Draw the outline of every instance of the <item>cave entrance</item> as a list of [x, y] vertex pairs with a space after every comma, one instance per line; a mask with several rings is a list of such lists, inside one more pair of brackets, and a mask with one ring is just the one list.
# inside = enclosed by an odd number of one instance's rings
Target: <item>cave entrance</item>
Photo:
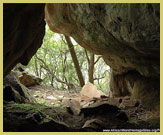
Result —
[[[109, 85], [110, 77], [110, 67], [106, 65], [101, 56], [98, 56], [79, 46], [73, 38], [51, 32], [46, 25], [46, 33], [44, 37], [42, 46], [33, 57], [27, 66], [23, 66], [19, 64], [15, 67], [11, 73], [4, 78], [4, 120], [4, 131], [31, 131], [47, 131], [45, 132], [55, 131], [119, 131], [115, 129], [123, 129], [121, 131], [129, 131], [129, 129], [158, 129], [152, 131], [159, 131], [159, 112], [147, 110], [141, 106], [140, 102], [134, 101], [128, 96], [122, 97], [111, 98]], [[153, 92], [152, 80], [145, 82], [146, 77], [141, 76], [134, 72], [128, 72], [125, 74], [115, 74], [114, 79], [114, 86], [116, 86], [118, 92], [125, 91], [127, 87], [133, 92], [131, 88], [144, 89], [144, 82], [150, 84], [147, 90], [151, 86]], [[25, 9], [21, 7], [14, 11], [21, 13], [19, 21], [25, 18], [20, 27], [23, 31], [21, 33], [19, 28], [18, 36], [8, 36], [11, 37], [16, 37], [16, 40], [12, 40], [10, 38], [6, 38], [8, 41], [12, 41], [17, 54], [20, 54], [17, 58], [19, 58], [15, 63], [20, 62], [26, 64], [30, 58], [28, 60], [28, 50], [32, 50], [31, 46], [23, 53], [17, 52], [17, 48], [22, 47], [22, 43], [18, 40], [22, 38], [24, 43], [29, 39], [24, 36], [24, 29], [22, 29], [22, 26], [29, 26], [24, 24], [28, 21], [29, 15], [24, 17], [20, 11]], [[85, 3], [87, 11], [93, 11], [89, 16], [95, 13], [94, 17], [95, 23], [97, 20], [97, 25], [91, 24], [90, 31], [93, 26], [93, 31], [98, 26], [99, 30], [105, 33], [107, 31], [103, 25], [102, 21], [98, 17], [103, 17], [103, 12], [106, 19], [111, 18], [105, 14], [105, 10], [111, 11], [116, 8], [109, 10], [107, 5], [105, 9], [105, 4], [95, 5], [94, 4], [86, 5]], [[120, 52], [123, 61], [124, 55], [133, 58], [133, 64], [139, 60], [131, 55], [133, 51], [139, 54], [137, 50], [124, 45], [129, 52], [125, 54], [127, 51], [121, 52], [124, 50], [114, 41], [110, 48], [114, 52], [116, 52], [115, 58]], [[115, 22], [108, 27], [115, 29], [114, 24], [115, 26], [126, 23], [125, 27], [128, 29], [128, 23], [131, 28], [131, 23], [117, 16], [113, 22]], [[6, 73], [11, 70], [12, 64], [8, 66], [8, 62], [14, 55], [9, 56], [9, 52], [4, 55], [7, 62]], [[10, 25], [10, 21], [18, 18], [9, 16], [7, 20], [6, 27], [15, 25]], [[35, 19], [38, 15], [33, 16], [34, 11], [30, 9], [33, 6], [24, 10], [29, 12]], [[128, 67], [130, 67], [130, 60], [126, 59], [122, 64], [129, 63]], [[136, 66], [132, 64], [132, 70], [142, 63], [137, 62]], [[29, 33], [31, 38], [32, 33], [36, 33], [33, 28]], [[149, 90], [147, 93], [143, 93], [143, 97], [148, 97]], [[154, 11], [149, 4], [147, 9], [151, 8], [150, 13]], [[121, 60], [115, 62], [115, 66], [120, 64]], [[7, 42], [8, 46], [13, 44], [11, 42]], [[113, 33], [113, 35], [118, 39], [117, 34]], [[127, 5], [130, 9], [127, 11], [131, 11], [132, 7]], [[120, 11], [122, 12], [126, 12], [125, 8]], [[121, 68], [123, 69], [127, 69], [126, 65]], [[36, 22], [35, 27], [41, 22]], [[24, 55], [19, 62], [19, 60], [22, 54]], [[146, 73], [146, 71], [143, 67], [142, 71]], [[155, 96], [151, 92], [150, 97]], [[146, 98], [154, 103], [154, 100]], [[14, 30], [13, 35], [18, 30]], [[131, 33], [131, 29], [129, 29], [129, 34]], [[42, 5], [42, 9], [44, 9], [44, 5]], [[10, 8], [6, 8], [7, 12]], [[80, 9], [84, 11], [84, 7]], [[14, 16], [18, 16], [17, 12]], [[62, 17], [66, 20], [66, 16]], [[86, 17], [86, 21], [90, 21]], [[110, 57], [107, 53], [106, 57]], [[134, 132], [138, 130], [130, 130]], [[126, 37], [119, 37], [122, 38], [126, 39]], [[146, 104], [147, 101], [143, 99]], [[114, 87], [114, 92], [116, 92]], [[140, 26], [139, 24], [138, 31]]]
[[[105, 63], [101, 56], [93, 54], [79, 45], [75, 41], [73, 38], [69, 38], [69, 40], [66, 40], [65, 36], [61, 34], [53, 33], [46, 24], [46, 31], [41, 48], [37, 52], [32, 58], [27, 66], [23, 66], [19, 64], [13, 69], [16, 71], [20, 71], [19, 79], [21, 83], [28, 87], [30, 92], [39, 104], [44, 104], [48, 106], [59, 106], [65, 103], [68, 99], [80, 97], [82, 95], [92, 98], [99, 97], [103, 95], [109, 96], [109, 81], [110, 67], [107, 65]], [[84, 91], [80, 92], [85, 84]], [[84, 103], [88, 105], [88, 101]], [[75, 62], [73, 57], [76, 57]], [[68, 45], [70, 42], [71, 46]], [[73, 47], [73, 52], [71, 51]], [[31, 76], [31, 79], [28, 77]]]

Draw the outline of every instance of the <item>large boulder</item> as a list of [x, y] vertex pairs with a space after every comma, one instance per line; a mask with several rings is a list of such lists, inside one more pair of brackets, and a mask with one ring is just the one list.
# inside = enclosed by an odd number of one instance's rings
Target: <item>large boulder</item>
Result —
[[35, 103], [35, 100], [30, 94], [27, 87], [26, 87], [17, 80], [15, 76], [13, 76], [15, 75], [11, 73], [7, 75], [3, 80], [3, 97], [4, 101], [10, 102], [8, 101], [13, 101], [17, 103]]
[[29, 61], [36, 52], [41, 45], [45, 32], [44, 10], [44, 8], [45, 4], [5, 4], [7, 3], [3, 4], [3, 66], [3, 70], [4, 76], [8, 74], [14, 66], [18, 63], [22, 63], [23, 65], [27, 65]]
[[102, 91], [98, 90], [96, 86], [89, 82], [88, 83], [84, 85], [80, 93], [81, 95], [86, 96], [90, 98], [100, 98], [101, 96], [105, 95]]
[[22, 72], [16, 71], [11, 71], [13, 75], [14, 73], [14, 75], [20, 82], [22, 84], [27, 87], [38, 85], [40, 85], [40, 84], [43, 80], [42, 79], [38, 77], [28, 73], [29, 72], [24, 71]]
[[[48, 111], [46, 113], [47, 107], [45, 106], [43, 106], [35, 104], [19, 104], [11, 102], [9, 103], [4, 105], [4, 131], [7, 132], [62, 132], [66, 131], [68, 132], [73, 131], [73, 129], [63, 122], [58, 121], [53, 118], [54, 112], [53, 114]], [[55, 113], [55, 108], [49, 108], [54, 111]]]

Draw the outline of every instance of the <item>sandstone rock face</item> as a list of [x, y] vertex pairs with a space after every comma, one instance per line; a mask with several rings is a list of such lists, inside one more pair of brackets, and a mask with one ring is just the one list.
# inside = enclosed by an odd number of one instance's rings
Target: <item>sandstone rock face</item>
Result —
[[37, 49], [41, 46], [43, 37], [45, 32], [44, 10], [44, 8], [45, 4], [4, 4], [3, 7], [3, 16], [4, 14], [3, 21], [3, 37], [4, 35], [3, 42], [4, 40], [3, 49], [3, 58], [4, 76], [8, 74], [11, 69], [18, 63], [20, 63], [24, 65], [27, 65], [32, 56], [36, 53]]
[[131, 95], [131, 99], [134, 100], [136, 99], [140, 100], [141, 104], [148, 109], [152, 109], [159, 110], [160, 108], [160, 80], [158, 79], [142, 78], [141, 76], [141, 78], [136, 80], [134, 84], [133, 90]]
[[[113, 96], [121, 96], [130, 95], [136, 99], [141, 100], [144, 105], [149, 108], [155, 108], [155, 106], [159, 105], [159, 97], [160, 57], [160, 4], [148, 4], [46, 4], [45, 10], [45, 14], [46, 20], [50, 28], [54, 32], [61, 33], [73, 37], [80, 45], [97, 54], [101, 54], [107, 64], [111, 66], [112, 70], [110, 83]], [[154, 102], [155, 105], [151, 106], [151, 99], [155, 99], [158, 100]], [[148, 84], [154, 82], [157, 87]], [[126, 78], [130, 78], [129, 80]]]
[[117, 97], [122, 96], [128, 95], [131, 96], [131, 100], [135, 100], [133, 101], [139, 100], [142, 105], [143, 106], [148, 109], [152, 109], [159, 110], [160, 104], [160, 82], [159, 78], [154, 78], [144, 77], [140, 75], [140, 74], [136, 72], [131, 71], [127, 73], [122, 75], [114, 75], [113, 73], [111, 74], [110, 89], [111, 90], [113, 95]]
[[108, 65], [109, 64], [112, 68], [114, 73], [119, 74], [125, 73], [130, 70], [136, 70], [142, 75], [147, 77], [151, 76], [158, 77], [160, 73], [159, 69], [160, 69], [160, 30], [160, 9], [159, 4], [47, 4], [45, 10], [45, 14], [47, 22], [51, 30], [55, 32], [64, 34], [72, 37], [82, 46], [97, 54], [101, 54]]
[[11, 73], [9, 74], [4, 78], [3, 83], [4, 90], [2, 91], [4, 91], [3, 98], [4, 96], [4, 101], [13, 101], [17, 103], [35, 103], [35, 99], [31, 96], [28, 90], [28, 88], [27, 88], [18, 81], [14, 75], [14, 74]]

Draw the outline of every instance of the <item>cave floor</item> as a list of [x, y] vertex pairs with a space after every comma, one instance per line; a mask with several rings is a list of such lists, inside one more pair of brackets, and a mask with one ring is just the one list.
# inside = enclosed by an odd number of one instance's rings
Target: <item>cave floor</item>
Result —
[[[55, 90], [51, 88], [47, 88], [42, 86], [35, 86], [29, 88], [31, 94], [36, 100], [38, 104], [19, 104], [12, 102], [4, 103], [4, 130], [7, 131], [50, 131], [54, 132], [57, 131], [61, 132], [61, 131], [65, 132], [74, 131], [82, 132], [89, 131], [104, 131], [104, 129], [108, 130], [113, 129], [160, 129], [160, 111], [155, 111], [147, 110], [141, 106], [135, 107], [135, 101], [130, 101], [130, 97], [109, 98], [109, 97], [98, 98], [91, 100], [87, 98], [83, 99], [79, 93], [65, 91]], [[97, 104], [101, 106], [105, 104], [111, 106], [111, 111], [105, 110], [105, 107], [99, 110], [98, 107], [89, 108], [91, 106]], [[88, 108], [87, 110], [86, 111], [78, 108], [76, 101], [80, 101], [83, 108]], [[118, 103], [120, 98], [122, 99], [122, 103]], [[78, 110], [83, 111], [81, 114]], [[74, 102], [69, 103], [70, 100]]]

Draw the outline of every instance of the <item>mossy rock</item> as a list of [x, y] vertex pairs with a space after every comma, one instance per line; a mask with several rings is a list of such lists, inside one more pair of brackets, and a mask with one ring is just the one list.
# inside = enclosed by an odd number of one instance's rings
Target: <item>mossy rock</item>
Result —
[[23, 72], [21, 76], [19, 77], [20, 83], [21, 83], [27, 87], [34, 86], [35, 85], [39, 85], [42, 81], [42, 79], [38, 77], [31, 75], [28, 73]]
[[68, 125], [63, 122], [57, 121], [52, 118], [52, 113], [47, 111], [44, 111], [48, 109], [48, 107], [46, 106], [41, 105], [37, 104], [19, 104], [12, 102], [8, 102], [10, 103], [4, 104], [4, 131], [19, 132], [24, 131], [22, 132], [45, 131], [47, 132], [52, 131], [69, 131], [71, 130]]
[[19, 103], [29, 103], [29, 102], [33, 103], [37, 102], [35, 100], [30, 94], [27, 87], [26, 87], [18, 81], [16, 77], [14, 76], [12, 72], [10, 74], [6, 76], [3, 80], [3, 84], [4, 96], [4, 101], [13, 101]]
[[151, 125], [151, 129], [156, 129], [160, 128], [160, 117], [156, 117], [158, 118], [151, 118], [146, 121]]

